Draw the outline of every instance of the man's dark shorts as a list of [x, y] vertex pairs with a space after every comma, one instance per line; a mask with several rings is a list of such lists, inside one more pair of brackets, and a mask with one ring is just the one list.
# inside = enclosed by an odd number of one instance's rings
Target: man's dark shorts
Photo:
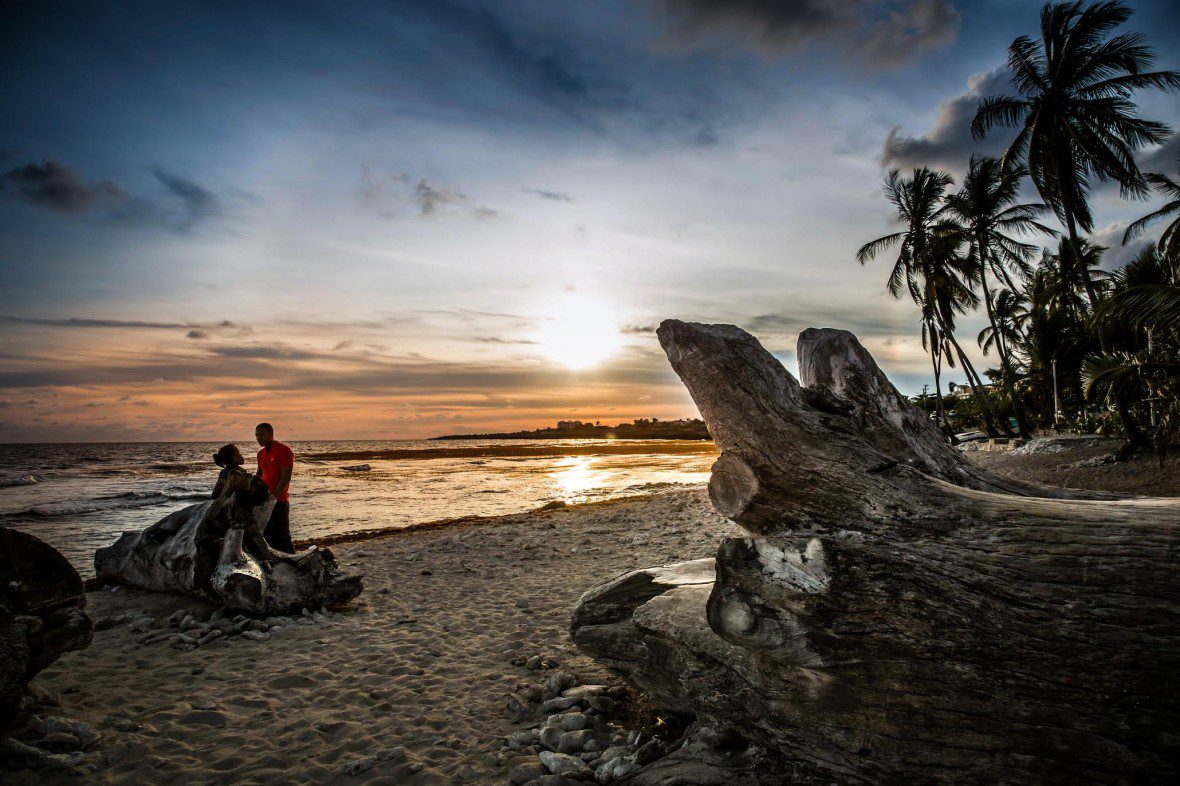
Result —
[[292, 541], [290, 531], [290, 507], [289, 502], [276, 502], [270, 518], [264, 530], [264, 539], [273, 549], [289, 553], [296, 553]]

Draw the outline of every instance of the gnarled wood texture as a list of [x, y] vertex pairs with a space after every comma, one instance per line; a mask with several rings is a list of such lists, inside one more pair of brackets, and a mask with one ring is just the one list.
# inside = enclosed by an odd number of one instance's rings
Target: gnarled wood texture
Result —
[[344, 604], [359, 595], [363, 588], [361, 576], [342, 574], [329, 549], [313, 547], [294, 556], [271, 550], [261, 535], [274, 504], [273, 500], [256, 505], [249, 475], [233, 475], [219, 498], [177, 510], [142, 532], [125, 532], [113, 545], [96, 550], [95, 566], [98, 579], [152, 590], [193, 594], [234, 610], [258, 614], [285, 614], [299, 609]]
[[6, 728], [16, 718], [25, 687], [35, 675], [67, 651], [81, 649], [89, 645], [93, 634], [93, 624], [84, 611], [86, 600], [80, 575], [60, 552], [32, 535], [24, 532], [0, 527], [0, 730]]
[[646, 592], [619, 592], [638, 580], [607, 582], [584, 595], [574, 615], [573, 632], [578, 644], [632, 676], [659, 702], [716, 722], [835, 779], [875, 782], [1175, 781], [1180, 765], [1180, 594], [1175, 581], [1180, 502], [1045, 488], [1004, 479], [975, 467], [943, 440], [929, 420], [899, 395], [851, 333], [828, 329], [804, 331], [798, 343], [802, 386], [752, 337], [736, 327], [666, 321], [658, 334], [673, 367], [687, 386], [720, 449], [709, 490], [716, 508], [749, 530], [754, 537], [724, 540], [717, 553], [713, 583], [648, 580]]

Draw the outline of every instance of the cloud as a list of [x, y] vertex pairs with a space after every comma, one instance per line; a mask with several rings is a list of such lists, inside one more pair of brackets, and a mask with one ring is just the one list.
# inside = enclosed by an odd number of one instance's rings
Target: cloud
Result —
[[1140, 157], [1137, 162], [1142, 172], [1152, 172], [1164, 174], [1176, 180], [1178, 167], [1180, 167], [1180, 132], [1174, 134], [1161, 145], [1141, 153]]
[[414, 188], [414, 197], [421, 211], [421, 215], [426, 216], [434, 214], [438, 208], [445, 205], [468, 201], [471, 198], [459, 191], [445, 188], [436, 188], [431, 185], [423, 178]]
[[573, 197], [566, 193], [545, 189], [531, 188], [533, 189], [524, 189], [523, 192], [533, 194], [547, 200], [570, 203], [574, 202]]
[[534, 340], [520, 339], [512, 339], [493, 336], [482, 336], [472, 339], [478, 343], [504, 345], [538, 345], [540, 342]]
[[719, 43], [740, 45], [774, 56], [797, 52], [816, 46], [838, 49], [850, 53], [870, 68], [893, 68], [903, 66], [921, 54], [948, 46], [956, 39], [961, 17], [951, 0], [727, 0], [648, 0], [668, 21], [671, 35], [679, 44], [693, 48]]
[[442, 0], [422, 0], [416, 4], [418, 10], [450, 29], [461, 31], [492, 58], [508, 68], [518, 82], [530, 87], [546, 96], [568, 99], [585, 99], [591, 96], [593, 89], [590, 81], [557, 45], [542, 46], [535, 42], [526, 42], [512, 32], [502, 18], [486, 8], [474, 8]]
[[42, 164], [31, 163], [10, 170], [0, 177], [0, 191], [12, 191], [17, 197], [37, 206], [63, 214], [80, 214], [92, 208], [115, 207], [126, 202], [129, 195], [111, 181], [102, 181], [88, 186], [74, 170], [54, 160], [49, 160]]
[[977, 73], [969, 78], [966, 92], [956, 97], [945, 100], [940, 104], [934, 127], [926, 133], [916, 136], [903, 136], [900, 125], [892, 129], [884, 143], [880, 160], [883, 166], [890, 168], [908, 169], [920, 166], [947, 168], [960, 173], [966, 170], [970, 155], [977, 152], [1001, 156], [1014, 134], [1004, 129], [996, 129], [983, 140], [973, 140], [970, 129], [981, 98], [991, 95], [1010, 92], [1009, 71], [1005, 66], [988, 73]]
[[182, 329], [188, 331], [186, 337], [192, 339], [206, 338], [212, 330], [222, 334], [241, 335], [251, 332], [251, 328], [228, 320], [212, 323], [176, 322], [92, 318], [41, 318], [0, 315], [0, 323], [20, 324], [51, 327], [89, 329], [124, 329], [163, 330]]
[[1107, 270], [1114, 270], [1123, 267], [1135, 257], [1142, 249], [1151, 244], [1151, 239], [1145, 239], [1133, 240], [1124, 246], [1122, 240], [1125, 231], [1130, 222], [1125, 219], [1113, 222], [1102, 228], [1096, 228], [1092, 236], [1093, 242], [1108, 249], [1102, 254], [1101, 267]]
[[195, 224], [219, 213], [221, 209], [219, 201], [213, 193], [193, 181], [169, 172], [157, 164], [152, 169], [153, 176], [173, 195], [183, 202], [185, 215], [181, 222], [181, 227], [185, 229], [190, 228]]
[[346, 350], [352, 347], [354, 343], [352, 340], [346, 340], [341, 341], [333, 347], [333, 352], [336, 352]]

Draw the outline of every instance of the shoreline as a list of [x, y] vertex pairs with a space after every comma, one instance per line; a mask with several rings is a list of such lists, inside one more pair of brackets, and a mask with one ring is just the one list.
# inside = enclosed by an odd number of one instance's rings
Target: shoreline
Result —
[[[705, 487], [697, 486], [498, 516], [460, 517], [402, 528], [375, 528], [319, 541], [331, 545], [343, 569], [364, 574], [365, 592], [338, 613], [305, 616], [280, 623], [264, 635], [221, 637], [189, 651], [173, 648], [175, 614], [207, 618], [215, 608], [196, 598], [117, 587], [87, 593], [88, 609], [98, 628], [90, 648], [66, 654], [38, 677], [35, 684], [54, 693], [60, 705], [45, 712], [84, 723], [103, 735], [80, 765], [61, 771], [39, 770], [40, 783], [269, 784], [505, 784], [513, 771], [539, 774], [537, 756], [505, 742], [544, 723], [544, 714], [510, 712], [512, 697], [564, 672], [583, 685], [617, 685], [619, 677], [577, 649], [569, 638], [570, 613], [580, 595], [594, 585], [634, 569], [713, 556], [722, 538], [749, 535], [713, 511]], [[1074, 465], [1102, 452], [1102, 446], [1025, 454], [987, 454], [981, 461], [1002, 463], [1006, 474], [1082, 479]], [[1149, 459], [1118, 465], [1087, 465], [1084, 475], [1096, 489], [1126, 484], [1128, 474], [1155, 486], [1180, 479], [1180, 464], [1160, 472]], [[638, 699], [608, 720], [620, 735], [635, 727]]]

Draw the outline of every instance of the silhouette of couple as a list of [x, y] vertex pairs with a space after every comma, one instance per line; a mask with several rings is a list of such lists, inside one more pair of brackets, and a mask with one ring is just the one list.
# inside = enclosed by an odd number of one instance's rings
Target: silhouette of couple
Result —
[[242, 468], [246, 459], [233, 443], [222, 446], [214, 455], [214, 463], [222, 468], [212, 494], [216, 500], [229, 493], [236, 494], [236, 502], [251, 508], [272, 501], [274, 505], [263, 532], [264, 541], [274, 550], [291, 554], [295, 552], [290, 531], [289, 489], [294, 465], [294, 453], [288, 446], [275, 439], [273, 425], [264, 422], [256, 425], [255, 436], [260, 448], [257, 454], [257, 474], [252, 475]]

